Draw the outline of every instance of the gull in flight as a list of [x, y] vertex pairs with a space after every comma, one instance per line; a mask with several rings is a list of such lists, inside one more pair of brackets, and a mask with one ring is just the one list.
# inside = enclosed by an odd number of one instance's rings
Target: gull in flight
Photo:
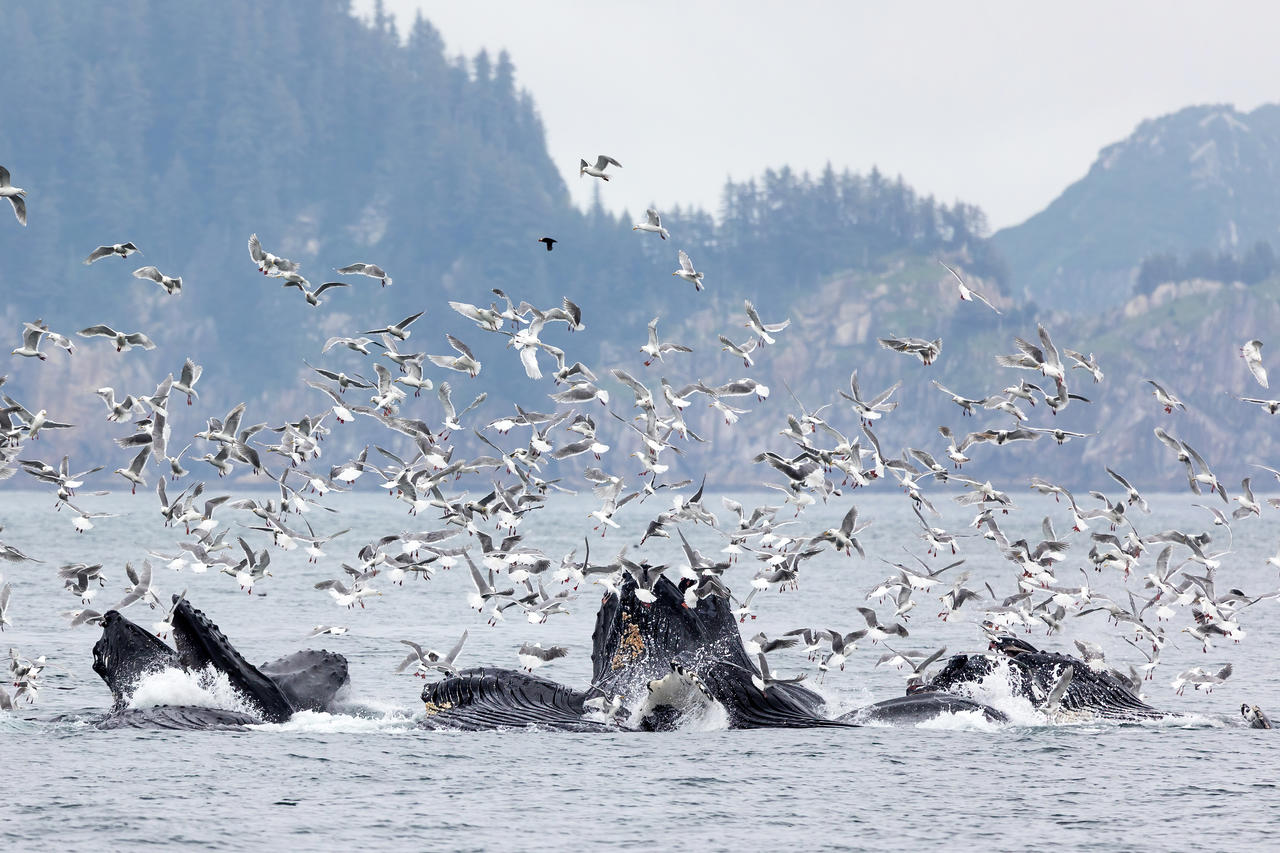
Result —
[[102, 245], [89, 254], [83, 263], [87, 265], [91, 264], [103, 258], [113, 255], [117, 255], [123, 258], [133, 253], [141, 251], [131, 242], [127, 242], [122, 244]]
[[193, 389], [202, 374], [203, 366], [195, 364], [188, 356], [185, 361], [178, 380], [171, 385], [171, 390], [178, 393], [183, 393], [187, 395], [187, 404], [192, 406], [192, 398], [200, 395]]
[[[407, 317], [395, 324], [391, 324], [386, 327], [363, 332], [359, 333], [363, 335], [374, 334], [386, 334], [397, 339], [402, 341], [407, 339], [411, 335], [411, 331], [407, 328], [422, 315], [425, 311], [420, 311]], [[315, 292], [319, 293], [319, 289]]]
[[775, 344], [776, 340], [769, 334], [780, 332], [789, 326], [791, 322], [789, 318], [780, 323], [769, 324], [763, 323], [751, 300], [745, 300], [745, 308], [749, 321], [744, 325], [748, 328], [759, 338], [762, 345]]
[[722, 350], [730, 353], [730, 354], [743, 359], [745, 367], [749, 368], [755, 363], [749, 354], [758, 346], [758, 340], [755, 338], [750, 338], [740, 345], [735, 343], [724, 335], [719, 335], [719, 339], [722, 344]]
[[428, 359], [436, 366], [467, 374], [473, 378], [481, 371], [481, 364], [467, 345], [451, 335], [446, 334], [446, 338], [452, 348], [457, 352], [459, 356], [435, 355], [428, 355]]
[[553, 646], [544, 649], [539, 643], [524, 643], [518, 651], [518, 658], [523, 668], [529, 672], [556, 659], [564, 657], [568, 654], [568, 650], [562, 646]]
[[607, 155], [602, 154], [598, 156], [594, 165], [590, 165], [585, 159], [580, 159], [580, 177], [584, 174], [600, 178], [605, 181], [609, 181], [610, 177], [605, 171], [608, 165], [613, 165], [618, 168], [622, 168], [621, 164], [615, 159]]
[[112, 338], [119, 353], [135, 347], [140, 347], [146, 350], [153, 350], [156, 345], [151, 339], [141, 332], [129, 333], [119, 332], [105, 325], [98, 324], [76, 332], [79, 336], [87, 338], [97, 336]]
[[979, 301], [999, 315], [1002, 313], [994, 306], [980, 293], [967, 286], [957, 271], [943, 261], [939, 260], [939, 262], [955, 279], [958, 285], [960, 297], [961, 301]]
[[644, 362], [644, 366], [650, 366], [654, 360], [663, 361], [663, 354], [669, 352], [675, 352], [692, 353], [692, 348], [675, 343], [659, 341], [657, 331], [658, 317], [655, 317], [648, 325], [648, 339], [646, 344], [641, 347], [641, 352], [646, 355], [648, 359]]
[[35, 357], [42, 361], [47, 359], [47, 355], [39, 350], [41, 340], [46, 332], [38, 326], [29, 323], [25, 325], [22, 347], [11, 350], [11, 355], [26, 357]]
[[544, 244], [547, 252], [551, 252], [555, 243], [558, 242], [556, 239], [548, 236], [543, 236], [536, 241]]
[[299, 267], [298, 263], [289, 260], [264, 251], [256, 233], [250, 235], [248, 242], [249, 253], [261, 272], [265, 275], [279, 276], [291, 272], [296, 272]]
[[309, 289], [309, 281], [297, 273], [289, 273], [281, 277], [284, 281], [283, 288], [296, 287], [302, 292], [308, 304], [314, 307], [321, 303], [320, 295], [325, 291], [332, 288], [340, 288], [351, 287], [347, 282], [325, 282], [313, 290]]
[[909, 338], [888, 337], [877, 339], [882, 347], [898, 352], [917, 356], [925, 367], [930, 365], [940, 353], [942, 345], [941, 338], [928, 341], [918, 338]]
[[704, 273], [695, 270], [689, 257], [684, 250], [679, 250], [679, 260], [681, 268], [671, 274], [694, 284], [697, 291], [702, 291], [704, 288], [702, 281]]
[[12, 186], [10, 173], [7, 168], [0, 166], [0, 198], [7, 198], [12, 206], [17, 219], [21, 225], [26, 226], [27, 222], [25, 198], [26, 191], [21, 188]]
[[660, 216], [656, 210], [650, 207], [646, 211], [646, 221], [633, 225], [633, 231], [637, 230], [654, 233], [658, 233], [663, 240], [669, 239], [669, 231], [662, 226]]
[[1148, 379], [1145, 381], [1152, 385], [1154, 389], [1152, 393], [1156, 396], [1158, 402], [1164, 409], [1167, 414], [1171, 414], [1175, 408], [1184, 411], [1186, 410], [1186, 405], [1154, 380]]
[[182, 277], [166, 277], [154, 266], [145, 266], [132, 272], [135, 278], [152, 280], [162, 287], [170, 296], [182, 291]]
[[1245, 359], [1248, 368], [1256, 380], [1264, 389], [1269, 387], [1267, 373], [1261, 362], [1261, 351], [1263, 344], [1262, 340], [1255, 339], [1249, 341], [1241, 347], [1241, 357]]
[[359, 262], [341, 268], [337, 268], [336, 272], [344, 275], [357, 274], [379, 279], [383, 288], [392, 285], [393, 280], [379, 265]]

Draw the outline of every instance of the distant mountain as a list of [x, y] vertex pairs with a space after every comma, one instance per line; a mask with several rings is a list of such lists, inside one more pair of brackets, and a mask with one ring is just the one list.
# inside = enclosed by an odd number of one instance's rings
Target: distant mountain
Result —
[[1184, 255], [1192, 249], [1244, 252], [1259, 239], [1276, 238], [1280, 224], [1280, 105], [1266, 105], [1244, 114], [1227, 105], [1193, 106], [1173, 114], [1142, 122], [1130, 137], [1103, 149], [1085, 177], [1070, 186], [1044, 210], [1019, 225], [1001, 230], [992, 239], [1009, 264], [1015, 289], [1024, 290], [1041, 306], [1077, 311], [1116, 305], [1128, 298], [1135, 271], [1146, 256], [1159, 251]]

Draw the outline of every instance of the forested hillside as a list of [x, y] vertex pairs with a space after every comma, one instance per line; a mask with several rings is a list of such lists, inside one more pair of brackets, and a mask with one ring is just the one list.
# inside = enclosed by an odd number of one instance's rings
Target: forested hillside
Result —
[[[420, 18], [406, 35], [381, 15], [371, 26], [352, 17], [346, 0], [202, 4], [136, 0], [90, 15], [80, 3], [20, 3], [8, 10], [0, 84], [6, 107], [0, 130], [0, 159], [28, 191], [29, 227], [0, 227], [0, 325], [17, 346], [23, 322], [40, 317], [64, 334], [97, 323], [151, 335], [158, 351], [115, 354], [104, 342], [83, 342], [72, 360], [58, 351], [36, 370], [15, 371], [9, 390], [76, 423], [102, 417], [101, 402], [83, 389], [115, 384], [122, 394], [147, 391], [190, 356], [206, 366], [201, 398], [211, 411], [250, 401], [248, 419], [275, 421], [326, 400], [303, 385], [303, 361], [371, 373], [370, 365], [343, 349], [320, 355], [325, 339], [372, 329], [425, 309], [406, 348], [448, 353], [442, 332], [448, 329], [475, 347], [486, 369], [473, 385], [490, 391], [490, 413], [514, 400], [545, 407], [545, 389], [528, 382], [501, 336], [483, 334], [445, 307], [449, 298], [488, 305], [493, 287], [545, 308], [571, 297], [587, 314], [587, 331], [557, 343], [599, 370], [630, 365], [652, 315], [663, 314], [674, 333], [695, 313], [712, 332], [691, 344], [707, 355], [708, 382], [724, 377], [715, 332], [740, 328], [742, 297], [752, 297], [765, 313], [784, 313], [832, 280], [882, 269], [888, 257], [946, 255], [999, 283], [1005, 275], [978, 208], [962, 203], [944, 204], [880, 173], [799, 175], [784, 167], [725, 189], [723, 211], [663, 208], [671, 241], [630, 230], [644, 214], [575, 209], [549, 157], [533, 97], [520, 89], [510, 56], [446, 59], [439, 32]], [[359, 277], [350, 289], [327, 292], [318, 309], [256, 270], [245, 247], [251, 232], [272, 252], [297, 260], [313, 286], [338, 277], [333, 268], [359, 260], [380, 263], [395, 280], [389, 289]], [[671, 276], [678, 248], [685, 248], [708, 277], [705, 299]], [[129, 273], [146, 263], [185, 280], [182, 292], [172, 297]], [[132, 240], [143, 254], [81, 264], [96, 245]], [[822, 377], [835, 389], [856, 365], [837, 359]], [[552, 254], [535, 240], [545, 234], [560, 240]], [[775, 367], [763, 358], [759, 375], [770, 380]]]

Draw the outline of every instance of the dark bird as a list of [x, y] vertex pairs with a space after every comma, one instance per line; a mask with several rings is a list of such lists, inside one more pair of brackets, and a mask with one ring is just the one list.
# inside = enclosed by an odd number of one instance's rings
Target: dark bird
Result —
[[554, 243], [558, 242], [555, 238], [547, 237], [543, 237], [538, 240], [538, 242], [545, 244], [546, 248], [548, 252], [552, 251]]

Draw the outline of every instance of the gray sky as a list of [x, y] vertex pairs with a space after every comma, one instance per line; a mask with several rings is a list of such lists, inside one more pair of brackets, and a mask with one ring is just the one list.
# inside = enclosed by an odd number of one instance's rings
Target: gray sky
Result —
[[[532, 92], [546, 126], [549, 149], [579, 203], [586, 203], [594, 180], [577, 176], [578, 158], [607, 152], [626, 166], [604, 190], [607, 205], [616, 210], [695, 203], [717, 212], [725, 176], [742, 180], [783, 164], [816, 173], [829, 159], [837, 169], [867, 170], [873, 165], [948, 203], [958, 198], [984, 207], [994, 228], [1015, 224], [1039, 210], [1087, 170], [1099, 148], [1127, 136], [1141, 120], [1197, 103], [1231, 102], [1244, 111], [1280, 98], [1280, 52], [1274, 46], [1280, 10], [1274, 3], [1088, 2], [1057, 4], [1018, 2], [688, 2], [647, 0], [643, 3], [385, 0], [405, 33], [418, 7], [443, 34], [449, 55], [507, 48], [516, 67], [519, 85]], [[372, 9], [372, 0], [355, 0], [359, 13]]]

